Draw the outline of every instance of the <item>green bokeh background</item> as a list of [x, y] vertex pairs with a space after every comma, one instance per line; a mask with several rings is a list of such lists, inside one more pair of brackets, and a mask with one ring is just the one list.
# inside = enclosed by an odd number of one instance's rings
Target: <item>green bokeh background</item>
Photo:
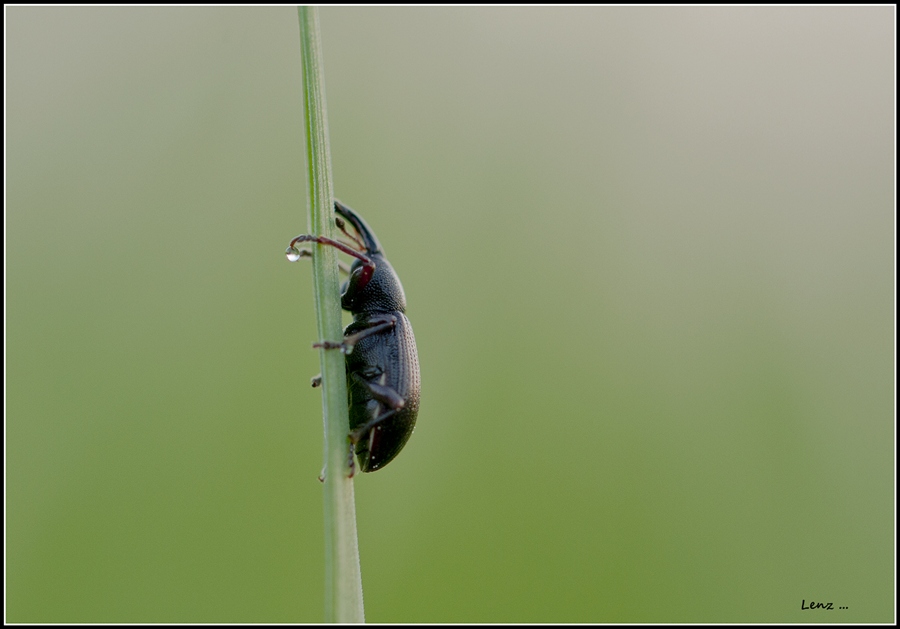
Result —
[[[894, 611], [894, 8], [599, 8], [324, 8], [320, 11], [336, 194], [371, 222], [404, 283], [421, 356], [423, 391], [417, 432], [395, 463], [356, 482], [362, 570], [368, 621], [683, 621], [890, 622]], [[307, 384], [318, 369], [310, 267], [284, 261], [287, 239], [306, 230], [306, 182], [297, 15], [293, 8], [41, 8], [7, 7], [7, 259], [6, 619], [16, 622], [315, 622], [323, 619], [322, 436], [320, 395]], [[802, 611], [803, 601], [830, 601], [842, 611]]]

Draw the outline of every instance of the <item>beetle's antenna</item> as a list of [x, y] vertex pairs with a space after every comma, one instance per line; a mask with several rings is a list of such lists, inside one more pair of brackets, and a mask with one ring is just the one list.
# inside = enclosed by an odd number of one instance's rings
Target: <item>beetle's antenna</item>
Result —
[[366, 249], [365, 245], [360, 238], [356, 235], [350, 234], [346, 229], [346, 225], [342, 218], [336, 216], [335, 221], [336, 225], [341, 232], [349, 238], [356, 243], [360, 250], [365, 251]]
[[335, 199], [334, 205], [336, 213], [340, 215], [352, 224], [359, 235], [361, 240], [365, 244], [364, 248], [367, 254], [371, 255], [383, 253], [379, 242], [375, 235], [365, 221], [351, 209]]

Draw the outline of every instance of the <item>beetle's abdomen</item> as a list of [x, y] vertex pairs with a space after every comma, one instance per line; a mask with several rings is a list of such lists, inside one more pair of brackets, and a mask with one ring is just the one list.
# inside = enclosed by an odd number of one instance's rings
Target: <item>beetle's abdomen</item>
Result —
[[[403, 313], [396, 311], [388, 313], [397, 318], [393, 328], [361, 338], [346, 359], [350, 410], [350, 430], [354, 429], [385, 415], [385, 419], [379, 422], [357, 442], [356, 451], [362, 472], [375, 471], [390, 462], [401, 450], [413, 432], [419, 406], [420, 377], [415, 340], [410, 322]], [[392, 408], [391, 403], [376, 398], [371, 390], [380, 388], [390, 389], [403, 403], [399, 408]], [[360, 316], [345, 331], [345, 335], [353, 334], [368, 327], [367, 316]], [[378, 386], [370, 388], [366, 383]]]

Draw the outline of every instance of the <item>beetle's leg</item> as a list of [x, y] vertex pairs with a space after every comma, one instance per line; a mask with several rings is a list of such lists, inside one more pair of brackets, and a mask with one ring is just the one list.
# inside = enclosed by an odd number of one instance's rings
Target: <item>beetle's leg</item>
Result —
[[294, 246], [300, 242], [316, 242], [320, 244], [332, 246], [345, 253], [362, 261], [365, 267], [370, 267], [370, 273], [375, 267], [375, 263], [369, 257], [346, 244], [328, 237], [305, 234], [301, 234], [290, 241], [289, 248], [300, 253], [300, 258], [304, 255]]
[[369, 326], [351, 335], [344, 338], [343, 342], [338, 343], [330, 341], [324, 341], [313, 344], [313, 348], [336, 349], [341, 349], [344, 354], [350, 354], [358, 341], [366, 337], [392, 328], [396, 325], [397, 319], [395, 315], [372, 315], [367, 322]]
[[406, 402], [397, 391], [390, 387], [369, 381], [361, 374], [355, 372], [350, 374], [351, 378], [367, 388], [372, 398], [388, 409], [382, 414], [351, 431], [348, 435], [349, 442], [351, 447], [350, 454], [351, 459], [350, 464], [351, 472], [350, 476], [355, 475], [356, 471], [354, 454], [356, 445], [369, 433], [385, 420], [391, 417], [404, 408]]
[[311, 386], [314, 388], [321, 386], [322, 382], [322, 375], [320, 374], [311, 378]]
[[[312, 257], [312, 253], [310, 249], [304, 248], [296, 249], [295, 247], [294, 250], [299, 256], [299, 258], [303, 258]], [[347, 275], [351, 274], [350, 273], [350, 266], [346, 264], [346, 263], [339, 259], [338, 262], [338, 266], [340, 271]]]
[[385, 420], [395, 415], [400, 409], [390, 409], [379, 416], [352, 430], [349, 434], [351, 444], [355, 445], [370, 431], [376, 427]]
[[304, 255], [294, 246], [299, 242], [316, 242], [320, 244], [332, 246], [343, 252], [360, 260], [363, 264], [351, 272], [349, 279], [343, 290], [342, 301], [349, 292], [355, 293], [362, 290], [366, 286], [373, 276], [376, 266], [373, 259], [342, 242], [327, 237], [302, 234], [292, 239], [286, 251], [286, 255], [289, 260], [297, 260]]
[[363, 338], [395, 327], [397, 320], [396, 315], [384, 314], [369, 316], [366, 322], [367, 327], [343, 339], [345, 344], [354, 345]]
[[370, 430], [405, 407], [405, 400], [396, 390], [391, 387], [367, 380], [358, 373], [351, 373], [349, 376], [367, 388], [372, 398], [382, 404], [387, 410], [382, 414], [351, 431], [350, 435], [351, 441], [354, 445]]
[[349, 376], [358, 382], [368, 389], [372, 398], [383, 404], [387, 408], [395, 411], [402, 409], [405, 405], [405, 401], [397, 391], [390, 387], [366, 379], [358, 373], [351, 373]]

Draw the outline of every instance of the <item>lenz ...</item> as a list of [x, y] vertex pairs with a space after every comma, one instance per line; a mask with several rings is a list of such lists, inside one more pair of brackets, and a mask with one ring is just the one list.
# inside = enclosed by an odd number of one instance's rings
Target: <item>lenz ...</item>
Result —
[[[381, 469], [397, 456], [412, 434], [419, 409], [420, 389], [420, 375], [416, 344], [411, 324], [405, 315], [406, 299], [400, 280], [385, 256], [378, 239], [365, 221], [351, 209], [335, 200], [336, 226], [358, 246], [358, 250], [347, 244], [326, 237], [303, 234], [293, 239], [285, 254], [291, 262], [312, 253], [295, 247], [298, 242], [312, 242], [332, 246], [356, 259], [347, 271], [350, 277], [342, 286], [341, 300], [342, 308], [352, 313], [354, 320], [344, 331], [343, 343], [324, 341], [313, 346], [341, 350], [345, 355], [349, 403], [349, 441], [359, 460], [359, 468], [365, 473]], [[352, 225], [358, 236], [348, 233], [341, 217]], [[312, 386], [320, 384], [320, 377], [315, 377]], [[354, 473], [351, 453], [351, 476]]]

